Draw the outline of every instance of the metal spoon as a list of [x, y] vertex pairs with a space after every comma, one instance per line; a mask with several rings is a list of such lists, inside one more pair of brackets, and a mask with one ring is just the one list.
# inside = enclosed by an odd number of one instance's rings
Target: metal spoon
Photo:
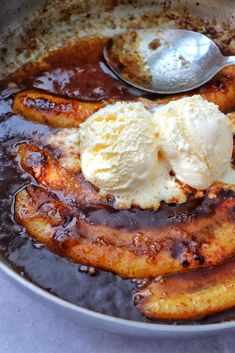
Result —
[[224, 57], [214, 42], [206, 36], [196, 32], [186, 30], [166, 29], [153, 29], [149, 30], [132, 30], [123, 33], [110, 39], [103, 52], [107, 64], [116, 75], [129, 84], [139, 89], [154, 93], [169, 94], [182, 92], [191, 90], [202, 85], [208, 81], [225, 66], [235, 64], [235, 56]]

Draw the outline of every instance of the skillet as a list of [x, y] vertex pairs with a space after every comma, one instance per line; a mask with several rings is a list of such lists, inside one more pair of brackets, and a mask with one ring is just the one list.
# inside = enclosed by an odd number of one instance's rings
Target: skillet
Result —
[[[1, 176], [4, 180], [1, 189], [1, 237], [0, 246], [1, 257], [0, 269], [30, 293], [35, 295], [49, 305], [78, 321], [114, 332], [143, 336], [155, 337], [166, 336], [174, 337], [196, 335], [206, 335], [233, 328], [235, 324], [233, 320], [234, 315], [233, 311], [206, 320], [202, 322], [171, 325], [162, 322], [154, 323], [140, 315], [132, 306], [131, 295], [135, 283], [99, 270], [95, 276], [84, 273], [87, 269], [71, 263], [50, 252], [39, 244], [32, 243], [18, 225], [14, 224], [11, 211], [12, 199], [8, 197], [13, 194], [28, 181], [7, 157], [11, 142], [17, 141], [17, 134], [33, 135], [37, 138], [48, 133], [48, 128], [31, 124], [20, 119], [9, 111], [10, 93], [14, 92], [15, 87], [3, 91], [5, 104], [0, 112], [4, 121], [0, 128], [1, 138], [7, 137], [8, 141], [2, 150], [1, 159]], [[20, 67], [28, 61], [38, 59], [51, 49], [61, 47], [69, 41], [74, 41], [79, 36], [99, 34], [107, 36], [111, 36], [124, 29], [159, 24], [163, 26], [177, 26], [206, 32], [219, 42], [225, 54], [233, 52], [233, 41], [228, 41], [232, 36], [234, 8], [233, 1], [208, 1], [144, 1], [125, 1], [121, 4], [117, 1], [64, 1], [63, 5], [52, 2], [12, 1], [0, 1], [2, 19], [1, 21], [0, 76], [3, 80], [5, 75]], [[38, 88], [49, 87], [50, 77], [44, 75], [36, 84]], [[50, 88], [53, 93], [61, 93], [62, 84]], [[140, 93], [124, 88], [124, 95], [137, 95]], [[97, 99], [96, 92], [87, 97], [81, 97], [90, 100]], [[76, 90], [71, 86], [69, 92], [76, 96]], [[106, 92], [101, 90], [100, 98], [105, 98]], [[7, 167], [11, 165], [11, 174], [7, 175]], [[14, 182], [12, 185], [12, 171], [14, 171]], [[120, 95], [120, 89], [113, 94]], [[35, 80], [29, 83], [35, 86]], [[101, 59], [100, 66], [104, 65]]]

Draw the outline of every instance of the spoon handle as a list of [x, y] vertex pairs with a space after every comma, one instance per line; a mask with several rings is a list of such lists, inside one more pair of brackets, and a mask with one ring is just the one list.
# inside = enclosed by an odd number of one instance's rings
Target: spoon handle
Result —
[[235, 65], [235, 56], [228, 56], [227, 58], [226, 56], [224, 62], [225, 66], [231, 65]]

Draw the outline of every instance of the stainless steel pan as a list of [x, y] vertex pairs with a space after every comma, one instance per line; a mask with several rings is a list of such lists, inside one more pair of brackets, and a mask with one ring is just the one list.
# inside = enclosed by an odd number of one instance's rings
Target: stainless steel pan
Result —
[[[27, 62], [41, 57], [49, 50], [63, 46], [66, 41], [73, 41], [79, 36], [90, 34], [112, 35], [131, 27], [146, 27], [158, 25], [169, 27], [177, 27], [194, 29], [216, 35], [217, 42], [235, 53], [235, 39], [232, 35], [235, 28], [235, 0], [200, 0], [150, 1], [126, 0], [122, 1], [114, 0], [93, 0], [89, 1], [69, 0], [61, 1], [0, 0], [0, 78]], [[214, 334], [218, 332], [232, 330], [235, 326], [235, 321], [207, 324], [197, 324], [173, 325], [127, 320], [93, 311], [70, 303], [51, 294], [32, 283], [15, 271], [5, 257], [0, 255], [0, 268], [2, 272], [30, 294], [61, 313], [79, 322], [112, 332], [149, 337], [171, 337], [190, 336]]]

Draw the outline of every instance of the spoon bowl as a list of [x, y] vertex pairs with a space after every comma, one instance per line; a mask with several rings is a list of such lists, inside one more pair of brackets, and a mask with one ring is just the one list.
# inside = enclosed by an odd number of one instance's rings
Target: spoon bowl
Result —
[[148, 92], [164, 94], [170, 94], [188, 91], [198, 87], [206, 83], [225, 66], [235, 64], [235, 56], [224, 57], [215, 43], [208, 37], [200, 33], [186, 30], [172, 29], [156, 29], [147, 30], [131, 30], [123, 33], [110, 39], [105, 47], [103, 52], [106, 62], [113, 72], [120, 78], [129, 84], [135, 87]]

